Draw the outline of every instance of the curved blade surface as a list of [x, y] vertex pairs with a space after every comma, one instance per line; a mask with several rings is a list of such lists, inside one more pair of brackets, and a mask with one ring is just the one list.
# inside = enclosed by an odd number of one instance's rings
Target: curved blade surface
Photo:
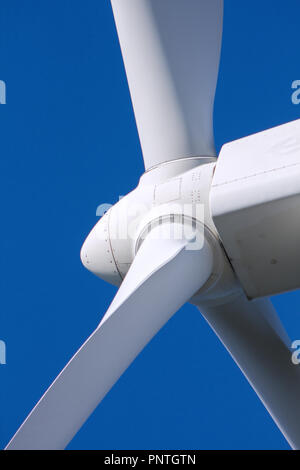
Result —
[[222, 36], [223, 12], [223, 0], [111, 0], [134, 110], [146, 169], [167, 161], [186, 157], [205, 156], [216, 156], [213, 135], [213, 108], [219, 65]]
[[292, 363], [292, 354], [289, 348], [291, 343], [285, 330], [275, 310], [270, 301], [266, 299], [249, 301], [242, 293], [238, 298], [221, 305], [198, 305], [200, 311], [231, 355], [259, 397], [290, 445], [295, 449], [300, 449], [300, 408], [299, 404], [300, 388], [300, 368]]
[[102, 320], [99, 326], [69, 362], [41, 399], [8, 445], [6, 449], [63, 449], [69, 442], [106, 394], [143, 348], [178, 309], [204, 284], [211, 274], [212, 264], [212, 254], [208, 245], [197, 251], [190, 251], [186, 249], [187, 244], [186, 240], [169, 240], [148, 238], [142, 244], [128, 273], [111, 305]]

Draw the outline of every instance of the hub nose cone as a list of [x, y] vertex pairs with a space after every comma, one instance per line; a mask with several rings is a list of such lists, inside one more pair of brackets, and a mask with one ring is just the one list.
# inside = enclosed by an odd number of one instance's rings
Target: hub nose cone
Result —
[[120, 285], [122, 281], [120, 276], [112, 253], [109, 237], [108, 217], [106, 213], [92, 230], [86, 239], [82, 247], [80, 255], [83, 266], [100, 278], [111, 284]]

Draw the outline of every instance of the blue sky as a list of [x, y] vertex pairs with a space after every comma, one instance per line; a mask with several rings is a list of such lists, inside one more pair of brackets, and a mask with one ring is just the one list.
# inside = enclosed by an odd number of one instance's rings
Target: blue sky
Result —
[[[99, 322], [114, 294], [115, 288], [94, 277], [81, 266], [79, 254], [83, 240], [97, 220], [96, 209], [101, 202], [113, 203], [136, 186], [144, 167], [110, 5], [107, 0], [51, 0], [37, 1], [2, 0], [0, 7], [0, 79], [7, 83], [7, 104], [0, 107], [1, 156], [0, 161], [1, 229], [1, 297], [0, 338], [7, 344], [7, 365], [0, 365], [0, 447], [4, 446], [44, 391], [69, 359]], [[240, 372], [195, 308], [188, 305], [180, 310], [143, 352], [97, 409], [70, 444], [69, 449], [286, 449], [288, 445]], [[300, 79], [299, 40], [300, 1], [256, 0], [249, 2], [225, 0], [224, 41], [215, 109], [215, 137], [218, 150], [226, 142], [300, 117], [300, 105], [291, 104], [292, 82]], [[300, 339], [300, 293], [295, 292], [276, 297], [273, 301], [292, 339]]]

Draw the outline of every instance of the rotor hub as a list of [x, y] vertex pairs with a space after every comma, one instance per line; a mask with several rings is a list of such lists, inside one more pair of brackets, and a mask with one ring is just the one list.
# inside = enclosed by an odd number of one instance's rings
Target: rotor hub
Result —
[[200, 157], [196, 159], [183, 159], [158, 166], [143, 174], [136, 189], [124, 197], [107, 212], [96, 225], [87, 238], [82, 248], [81, 258], [85, 267], [99, 277], [110, 283], [117, 285], [121, 284], [129, 269], [138, 250], [146, 237], [151, 236], [154, 227], [160, 226], [159, 232], [155, 230], [156, 236], [165, 237], [185, 237], [189, 242], [189, 250], [201, 250], [205, 239], [213, 249], [214, 257], [214, 268], [211, 276], [205, 286], [201, 288], [201, 294], [217, 296], [222, 295], [224, 290], [228, 291], [228, 284], [235, 286], [234, 277], [229, 263], [223, 250], [210, 213], [209, 196], [215, 165], [215, 160], [210, 157]]

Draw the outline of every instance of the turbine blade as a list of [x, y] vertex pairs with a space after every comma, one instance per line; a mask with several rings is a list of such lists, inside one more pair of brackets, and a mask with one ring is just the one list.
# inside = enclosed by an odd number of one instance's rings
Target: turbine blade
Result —
[[106, 394], [143, 348], [169, 319], [208, 279], [212, 271], [213, 256], [209, 245], [205, 243], [202, 249], [197, 251], [186, 249], [188, 242], [184, 239], [157, 239], [154, 234], [158, 227], [153, 232], [154, 237], [148, 236], [142, 244], [126, 277], [99, 326], [74, 356], [47, 391], [9, 443], [6, 449], [63, 449], [73, 437]]
[[146, 169], [164, 162], [185, 157], [206, 156], [215, 156], [215, 150], [213, 134], [213, 105], [219, 65], [222, 35], [223, 11], [223, 0], [111, 0], [137, 124]]
[[221, 305], [198, 305], [200, 311], [217, 335], [247, 379], [293, 449], [300, 449], [300, 409], [299, 405], [300, 387], [300, 369], [291, 362], [292, 354], [289, 348], [290, 342], [283, 326], [270, 301], [266, 299], [250, 301], [242, 294], [237, 298]]

